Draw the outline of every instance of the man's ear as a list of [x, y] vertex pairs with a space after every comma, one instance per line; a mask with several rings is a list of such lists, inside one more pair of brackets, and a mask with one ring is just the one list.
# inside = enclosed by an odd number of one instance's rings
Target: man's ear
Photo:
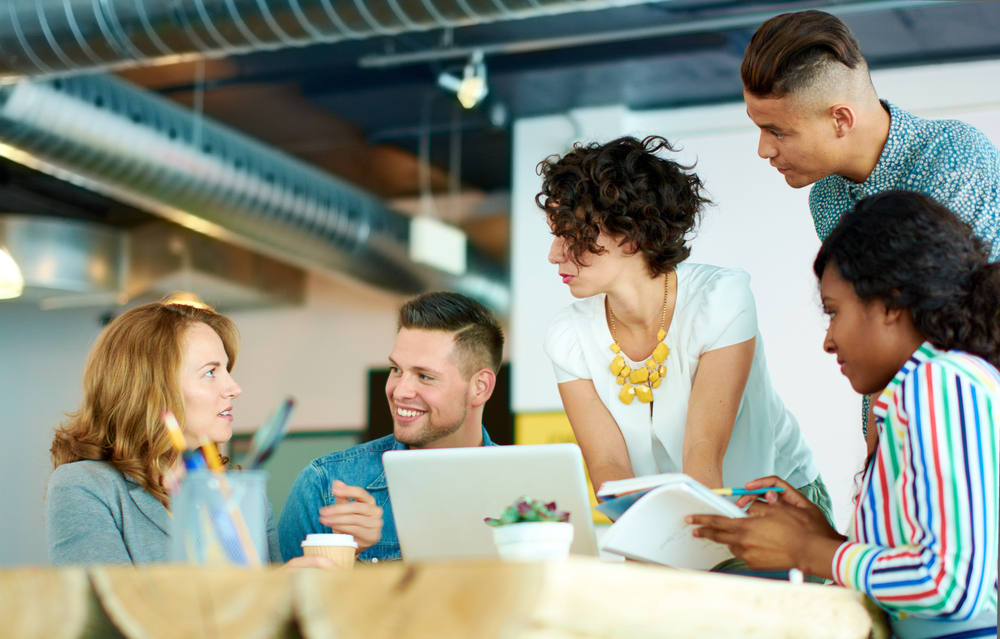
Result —
[[470, 379], [469, 386], [469, 397], [471, 406], [476, 407], [484, 405], [491, 397], [496, 385], [496, 375], [490, 368], [484, 368], [474, 373]]
[[831, 106], [829, 112], [832, 119], [837, 137], [842, 138], [849, 134], [857, 124], [856, 115], [854, 108], [847, 104], [839, 103]]

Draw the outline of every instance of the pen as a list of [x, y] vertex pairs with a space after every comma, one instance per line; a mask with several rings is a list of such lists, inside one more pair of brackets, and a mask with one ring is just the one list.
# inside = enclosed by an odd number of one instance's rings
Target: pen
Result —
[[216, 445], [207, 437], [203, 435], [199, 439], [199, 446], [201, 451], [204, 456], [207, 467], [214, 473], [224, 474], [225, 470]]
[[177, 451], [183, 453], [186, 449], [186, 442], [181, 428], [173, 412], [169, 409], [166, 409], [161, 412], [161, 418], [168, 430], [172, 444]]
[[736, 488], [724, 488], [712, 489], [713, 493], [724, 496], [762, 495], [769, 491], [780, 492], [784, 491], [784, 488], [780, 487], [771, 487], [769, 488], [754, 489]]

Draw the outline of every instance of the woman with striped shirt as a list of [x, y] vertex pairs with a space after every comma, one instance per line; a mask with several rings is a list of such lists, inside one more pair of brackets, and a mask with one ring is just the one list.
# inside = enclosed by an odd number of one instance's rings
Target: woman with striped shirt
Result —
[[988, 263], [988, 249], [947, 209], [923, 195], [892, 190], [863, 200], [840, 221], [824, 243], [814, 264], [830, 325], [824, 344], [858, 393], [874, 393], [879, 440], [865, 467], [848, 535], [837, 534], [818, 510], [781, 479], [770, 477], [749, 482], [747, 488], [783, 487], [750, 507], [752, 516], [743, 520], [697, 515], [688, 521], [700, 525], [694, 535], [726, 544], [753, 568], [772, 570], [794, 568], [864, 592], [889, 612], [895, 636], [904, 639], [997, 637], [998, 461], [1000, 414], [1000, 265]]

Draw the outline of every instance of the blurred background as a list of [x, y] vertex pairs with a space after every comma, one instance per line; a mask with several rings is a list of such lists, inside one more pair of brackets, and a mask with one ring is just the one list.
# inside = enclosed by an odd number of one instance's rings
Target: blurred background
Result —
[[233, 456], [286, 395], [298, 399], [292, 434], [271, 463], [269, 491], [278, 513], [296, 473], [313, 458], [385, 433], [384, 371], [395, 334], [395, 311], [405, 298], [428, 289], [453, 289], [483, 300], [503, 318], [508, 338], [502, 387], [490, 402], [486, 425], [498, 442], [539, 443], [571, 440], [542, 340], [551, 315], [572, 301], [546, 259], [551, 236], [534, 202], [537, 162], [578, 142], [657, 133], [679, 143], [678, 159], [695, 163], [715, 202], [694, 241], [693, 261], [743, 268], [750, 273], [773, 382], [807, 434], [844, 526], [862, 451], [859, 401], [821, 348], [824, 326], [809, 265], [819, 245], [808, 213], [807, 190], [792, 190], [756, 153], [757, 132], [745, 114], [739, 68], [745, 46], [761, 21], [785, 11], [819, 7], [843, 18], [859, 40], [881, 97], [923, 117], [952, 117], [971, 122], [1000, 145], [1000, 3], [911, 1], [755, 2], [701, 0], [183, 0], [0, 0], [0, 276], [0, 371], [0, 565], [46, 564], [43, 511], [52, 429], [78, 406], [85, 355], [104, 324], [127, 308], [182, 291], [232, 316], [244, 336], [234, 375], [244, 389], [235, 409]]

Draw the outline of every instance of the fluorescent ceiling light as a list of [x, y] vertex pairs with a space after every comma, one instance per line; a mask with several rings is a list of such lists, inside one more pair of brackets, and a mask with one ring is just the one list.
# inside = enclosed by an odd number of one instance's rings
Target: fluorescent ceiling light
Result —
[[443, 271], [459, 276], [465, 274], [467, 267], [466, 259], [467, 245], [467, 236], [462, 230], [429, 216], [421, 215], [411, 219], [409, 253], [412, 260], [429, 265]]

